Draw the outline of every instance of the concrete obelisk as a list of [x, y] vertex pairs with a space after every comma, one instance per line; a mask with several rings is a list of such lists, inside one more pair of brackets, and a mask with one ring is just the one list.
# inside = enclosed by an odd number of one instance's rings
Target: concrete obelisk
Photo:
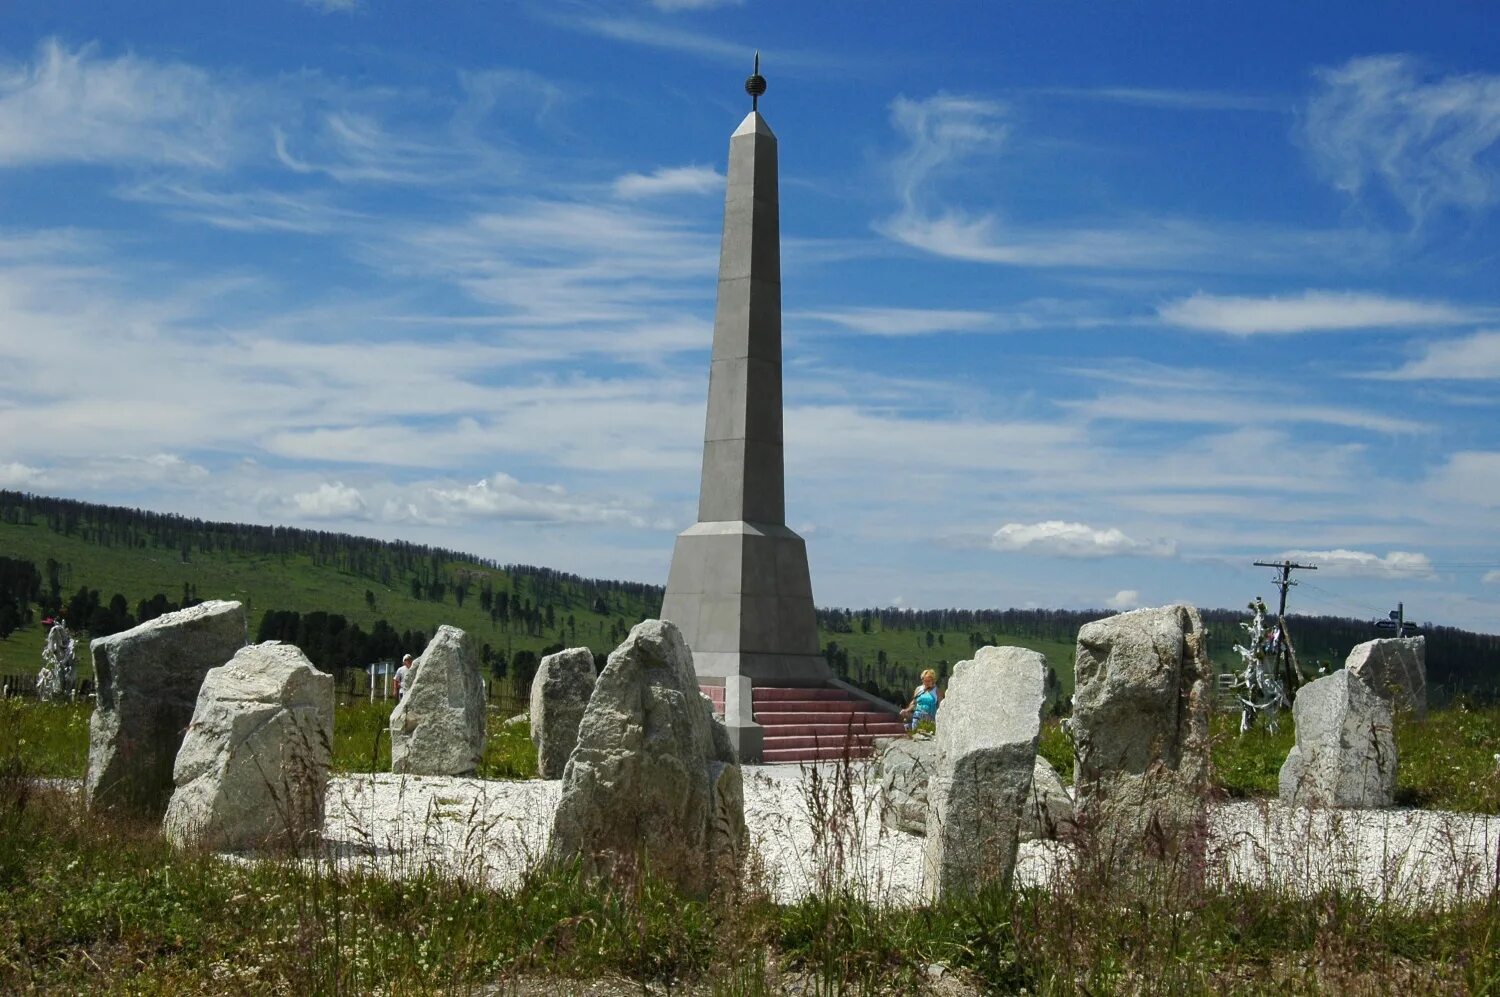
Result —
[[757, 72], [745, 82], [753, 108], [731, 136], [700, 495], [698, 523], [677, 537], [661, 614], [679, 627], [693, 652], [697, 675], [707, 684], [725, 684], [725, 723], [742, 757], [760, 757], [760, 728], [752, 721], [751, 685], [823, 686], [833, 677], [820, 651], [804, 540], [785, 525], [782, 417], [781, 302], [776, 138], [758, 110], [758, 97], [766, 88]]

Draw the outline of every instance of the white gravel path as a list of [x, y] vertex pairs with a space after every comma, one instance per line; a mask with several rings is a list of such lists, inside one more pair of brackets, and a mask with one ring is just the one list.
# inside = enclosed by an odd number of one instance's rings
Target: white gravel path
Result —
[[[1285, 807], [1275, 801], [1238, 801], [1215, 807], [1211, 813], [1210, 864], [1218, 878], [1280, 886], [1301, 894], [1334, 884], [1361, 889], [1386, 901], [1419, 902], [1486, 895], [1500, 876], [1500, 819], [1421, 810], [1309, 811]], [[341, 862], [389, 875], [410, 875], [435, 867], [501, 888], [514, 887], [545, 850], [561, 781], [485, 781], [474, 779], [368, 775], [334, 779], [329, 788], [325, 837]], [[923, 898], [923, 838], [885, 828], [878, 819], [878, 789], [867, 765], [854, 765], [843, 782], [837, 765], [744, 767], [746, 818], [760, 875], [778, 900], [792, 901], [830, 882], [844, 885], [872, 902], [896, 905], [916, 904]], [[1072, 854], [1068, 846], [1041, 842], [1022, 844], [1016, 875], [1022, 884], [1061, 883]]]

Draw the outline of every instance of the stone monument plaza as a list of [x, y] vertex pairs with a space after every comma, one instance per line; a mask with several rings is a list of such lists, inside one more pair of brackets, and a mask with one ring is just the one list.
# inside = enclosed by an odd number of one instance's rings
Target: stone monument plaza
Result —
[[[820, 651], [804, 540], [785, 525], [782, 413], [781, 313], [777, 140], [756, 106], [766, 82], [758, 73], [745, 82], [753, 107], [731, 136], [702, 470], [698, 522], [677, 537], [660, 616], [676, 624], [693, 653], [695, 672], [723, 706], [734, 746], [746, 760], [759, 760], [761, 732], [753, 717], [751, 687], [824, 688], [836, 683]], [[711, 688], [723, 685], [723, 699]]]

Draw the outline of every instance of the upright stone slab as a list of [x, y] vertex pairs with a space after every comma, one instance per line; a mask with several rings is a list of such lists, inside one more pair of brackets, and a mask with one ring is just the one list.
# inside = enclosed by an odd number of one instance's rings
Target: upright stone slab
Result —
[[784, 498], [777, 140], [758, 111], [752, 110], [731, 137], [700, 492], [699, 521], [676, 540], [661, 616], [677, 625], [693, 654], [696, 673], [710, 683], [728, 685], [726, 723], [737, 750], [746, 761], [759, 759], [760, 732], [752, 717], [751, 699], [733, 684], [740, 677], [756, 685], [823, 686], [833, 677], [820, 651], [804, 540], [786, 526]]
[[565, 769], [561, 797], [554, 818], [547, 860], [555, 865], [579, 861], [588, 874], [630, 877], [643, 868], [691, 894], [701, 895], [728, 884], [736, 873], [746, 840], [740, 768], [726, 737], [703, 708], [690, 653], [675, 625], [649, 619], [637, 625], [613, 653], [598, 678], [579, 730], [578, 743]]
[[1427, 711], [1427, 684], [1425, 664], [1425, 635], [1416, 637], [1375, 639], [1355, 646], [1346, 660], [1345, 669], [1383, 697], [1395, 712], [1410, 711], [1417, 719], [1425, 719]]
[[918, 835], [926, 833], [929, 783], [937, 762], [937, 744], [935, 739], [925, 738], [895, 738], [877, 742], [874, 759], [880, 786], [881, 814], [882, 823], [888, 828]]
[[472, 638], [463, 630], [443, 624], [417, 660], [401, 700], [393, 712], [390, 720], [392, 771], [400, 774], [450, 776], [469, 775], [476, 771], [482, 759], [486, 739], [485, 696], [479, 669], [479, 657]]
[[90, 808], [120, 808], [148, 815], [161, 815], [173, 793], [173, 764], [192, 716], [202, 681], [209, 670], [227, 663], [246, 642], [246, 618], [240, 602], [210, 601], [156, 618], [127, 631], [94, 640], [90, 644], [97, 686], [96, 707], [90, 720], [90, 744], [85, 790]]
[[175, 789], [164, 817], [163, 832], [178, 847], [205, 847], [218, 850], [241, 850], [267, 844], [300, 846], [320, 833], [332, 754], [334, 715], [334, 678], [316, 669], [297, 647], [274, 641], [241, 648], [228, 663], [208, 671], [174, 767]]
[[1296, 805], [1360, 808], [1388, 807], [1393, 804], [1397, 775], [1397, 754], [1393, 734], [1391, 712], [1385, 699], [1346, 667], [1300, 688], [1293, 706], [1297, 740], [1279, 774], [1279, 795], [1283, 802]]
[[1042, 654], [1021, 647], [981, 647], [973, 660], [960, 662], [954, 669], [938, 718], [936, 766], [928, 788], [925, 853], [928, 888], [936, 895], [968, 894], [994, 883], [1008, 888], [1016, 860], [1020, 829], [1030, 797], [1046, 689], [1047, 662]]
[[537, 750], [540, 776], [547, 779], [561, 778], [568, 759], [577, 741], [579, 727], [597, 678], [592, 650], [584, 647], [569, 649], [543, 657], [530, 689], [530, 707], [531, 739]]
[[1059, 774], [1046, 759], [1038, 755], [1035, 764], [1031, 790], [1020, 831], [1020, 841], [1049, 840], [1063, 837], [1075, 822], [1075, 806]]
[[1195, 607], [1175, 605], [1128, 612], [1082, 626], [1078, 638], [1071, 732], [1075, 742], [1075, 788], [1080, 821], [1097, 830], [1103, 847], [1131, 855], [1148, 846], [1175, 852], [1179, 846], [1200, 844], [1210, 780], [1208, 727], [1212, 670], [1205, 652], [1201, 620]]

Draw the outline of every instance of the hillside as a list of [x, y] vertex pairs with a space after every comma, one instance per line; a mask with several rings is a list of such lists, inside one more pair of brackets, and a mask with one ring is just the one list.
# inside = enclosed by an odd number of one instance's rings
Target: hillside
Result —
[[[556, 645], [586, 645], [598, 654], [608, 653], [634, 622], [657, 614], [661, 587], [634, 582], [589, 579], [537, 567], [504, 564], [444, 549], [315, 531], [232, 524], [0, 491], [0, 556], [33, 563], [42, 579], [35, 615], [73, 603], [72, 624], [87, 614], [106, 633], [186, 602], [226, 597], [246, 603], [253, 638], [295, 639], [319, 665], [336, 671], [418, 650], [439, 623], [460, 626], [477, 636], [490, 674], [523, 688], [538, 657]], [[1110, 614], [1101, 610], [857, 610], [820, 608], [820, 644], [840, 676], [892, 698], [904, 698], [923, 667], [946, 669], [985, 643], [1009, 643], [1041, 650], [1055, 668], [1064, 695], [1071, 693], [1073, 648], [1079, 625]], [[1500, 638], [1439, 627], [1427, 630], [1433, 681], [1492, 693], [1500, 671]], [[1340, 660], [1353, 644], [1376, 635], [1365, 620], [1294, 616], [1291, 622], [1303, 661]], [[35, 621], [0, 640], [0, 674], [34, 673], [44, 633]], [[1242, 611], [1204, 610], [1212, 657], [1220, 667], [1233, 667]]]

